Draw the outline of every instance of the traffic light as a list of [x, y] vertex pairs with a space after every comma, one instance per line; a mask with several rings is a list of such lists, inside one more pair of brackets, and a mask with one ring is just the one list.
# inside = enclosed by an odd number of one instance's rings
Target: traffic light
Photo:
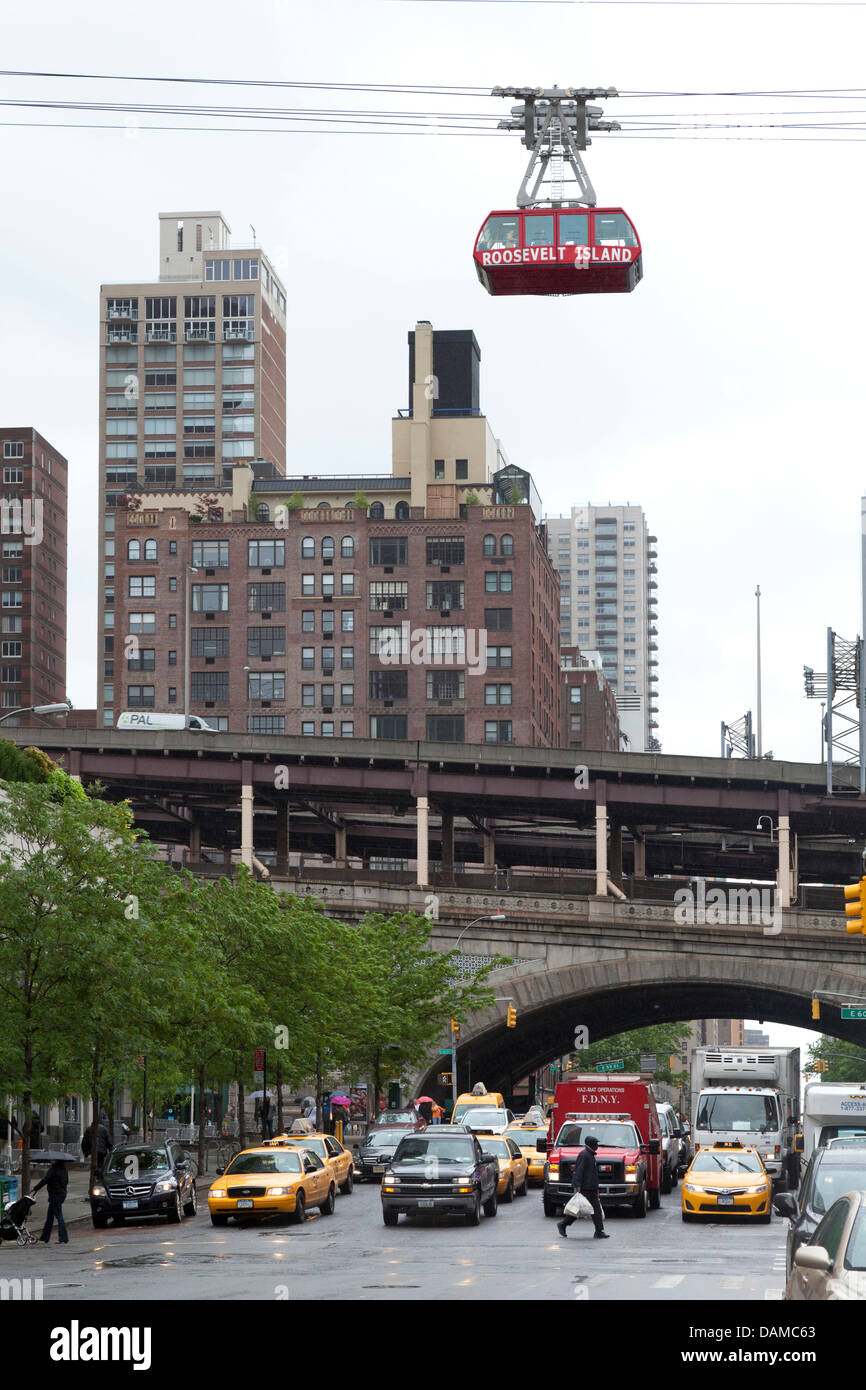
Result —
[[843, 891], [846, 902], [845, 912], [846, 918], [850, 919], [847, 924], [847, 934], [856, 934], [866, 932], [866, 877], [863, 877], [857, 884], [845, 886]]
[[573, 1068], [573, 1059], [570, 1057], [568, 1057], [565, 1068], [566, 1072], [571, 1072]]
[[452, 1073], [450, 1072], [442, 1072], [438, 1074], [439, 1085], [450, 1086], [452, 1082]]
[[516, 1027], [517, 1017], [516, 1010], [513, 1005], [509, 1005], [507, 1012], [507, 1027], [512, 1028]]
[[811, 1016], [813, 1020], [820, 1020], [820, 1002], [817, 997], [813, 996], [812, 1001], [812, 1011]]
[[460, 1030], [460, 1022], [452, 1017], [451, 1022], [451, 1031], [454, 1037], [455, 1042], [459, 1040]]
[[829, 1065], [828, 1060], [820, 1059], [814, 1062], [812, 1069], [815, 1073], [826, 1073], [829, 1069]]
[[678, 1067], [678, 1058], [674, 1055], [669, 1055], [669, 1069], [672, 1073], [677, 1071]]

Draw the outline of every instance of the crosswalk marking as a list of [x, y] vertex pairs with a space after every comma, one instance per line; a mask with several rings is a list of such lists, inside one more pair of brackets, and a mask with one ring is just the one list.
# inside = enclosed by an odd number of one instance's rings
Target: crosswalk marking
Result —
[[744, 1282], [744, 1276], [725, 1276], [721, 1282], [722, 1289], [733, 1289], [740, 1288]]
[[766, 1301], [781, 1301], [784, 1296], [784, 1290], [776, 1288], [767, 1288], [765, 1290], [764, 1297]]
[[669, 1274], [659, 1277], [651, 1287], [671, 1289], [677, 1287], [683, 1280], [685, 1276], [681, 1274]]

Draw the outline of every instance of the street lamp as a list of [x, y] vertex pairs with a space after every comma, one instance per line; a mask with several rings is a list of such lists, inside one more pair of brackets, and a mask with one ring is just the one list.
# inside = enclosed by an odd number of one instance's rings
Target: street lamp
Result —
[[45, 717], [52, 716], [64, 716], [71, 712], [73, 707], [68, 698], [66, 701], [9, 710], [0, 716], [0, 722], [23, 713], [34, 713], [39, 716]]
[[[451, 1037], [451, 1060], [452, 1082], [452, 1115], [456, 1107], [457, 1097], [456, 1044], [456, 1037], [452, 1024]], [[452, 950], [456, 950], [465, 933], [475, 924], [484, 920], [497, 921], [504, 921], [506, 916], [500, 909], [492, 914], [484, 914], [469, 922], [460, 932]]]
[[185, 652], [184, 675], [184, 706], [185, 730], [189, 729], [191, 677], [190, 673], [191, 651], [191, 624], [190, 601], [190, 575], [198, 573], [198, 567], [187, 565], [185, 569]]

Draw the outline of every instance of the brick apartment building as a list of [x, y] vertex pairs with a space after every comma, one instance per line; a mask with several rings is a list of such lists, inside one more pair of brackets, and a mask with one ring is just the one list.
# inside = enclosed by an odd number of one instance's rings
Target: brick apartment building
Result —
[[558, 746], [562, 732], [558, 579], [548, 556], [540, 503], [529, 474], [508, 464], [479, 407], [479, 348], [472, 333], [438, 333], [423, 323], [410, 335], [411, 403], [393, 421], [392, 474], [359, 478], [332, 476], [283, 477], [271, 461], [237, 462], [222, 485], [127, 488], [126, 507], [115, 507], [116, 568], [113, 651], [106, 650], [105, 679], [115, 687], [114, 709], [184, 710], [186, 699], [186, 625], [189, 621], [189, 710], [232, 732]]
[[[4, 428], [0, 428], [3, 491], [0, 495], [0, 548], [2, 552], [2, 587], [0, 591], [0, 712], [63, 701], [66, 696], [67, 490], [67, 460], [32, 427]], [[4, 719], [4, 725], [37, 724], [42, 721], [26, 714]]]
[[582, 653], [576, 646], [561, 648], [562, 709], [561, 747], [619, 752], [621, 744], [621, 735], [616, 699], [602, 668], [601, 658], [598, 653]]

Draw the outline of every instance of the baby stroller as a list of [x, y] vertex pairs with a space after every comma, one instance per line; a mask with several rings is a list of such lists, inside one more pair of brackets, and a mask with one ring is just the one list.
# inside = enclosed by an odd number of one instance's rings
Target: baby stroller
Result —
[[0, 1227], [0, 1242], [15, 1242], [21, 1246], [31, 1245], [38, 1242], [38, 1238], [31, 1234], [27, 1229], [27, 1222], [31, 1209], [35, 1204], [35, 1200], [32, 1196], [26, 1195], [12, 1203], [5, 1209]]

